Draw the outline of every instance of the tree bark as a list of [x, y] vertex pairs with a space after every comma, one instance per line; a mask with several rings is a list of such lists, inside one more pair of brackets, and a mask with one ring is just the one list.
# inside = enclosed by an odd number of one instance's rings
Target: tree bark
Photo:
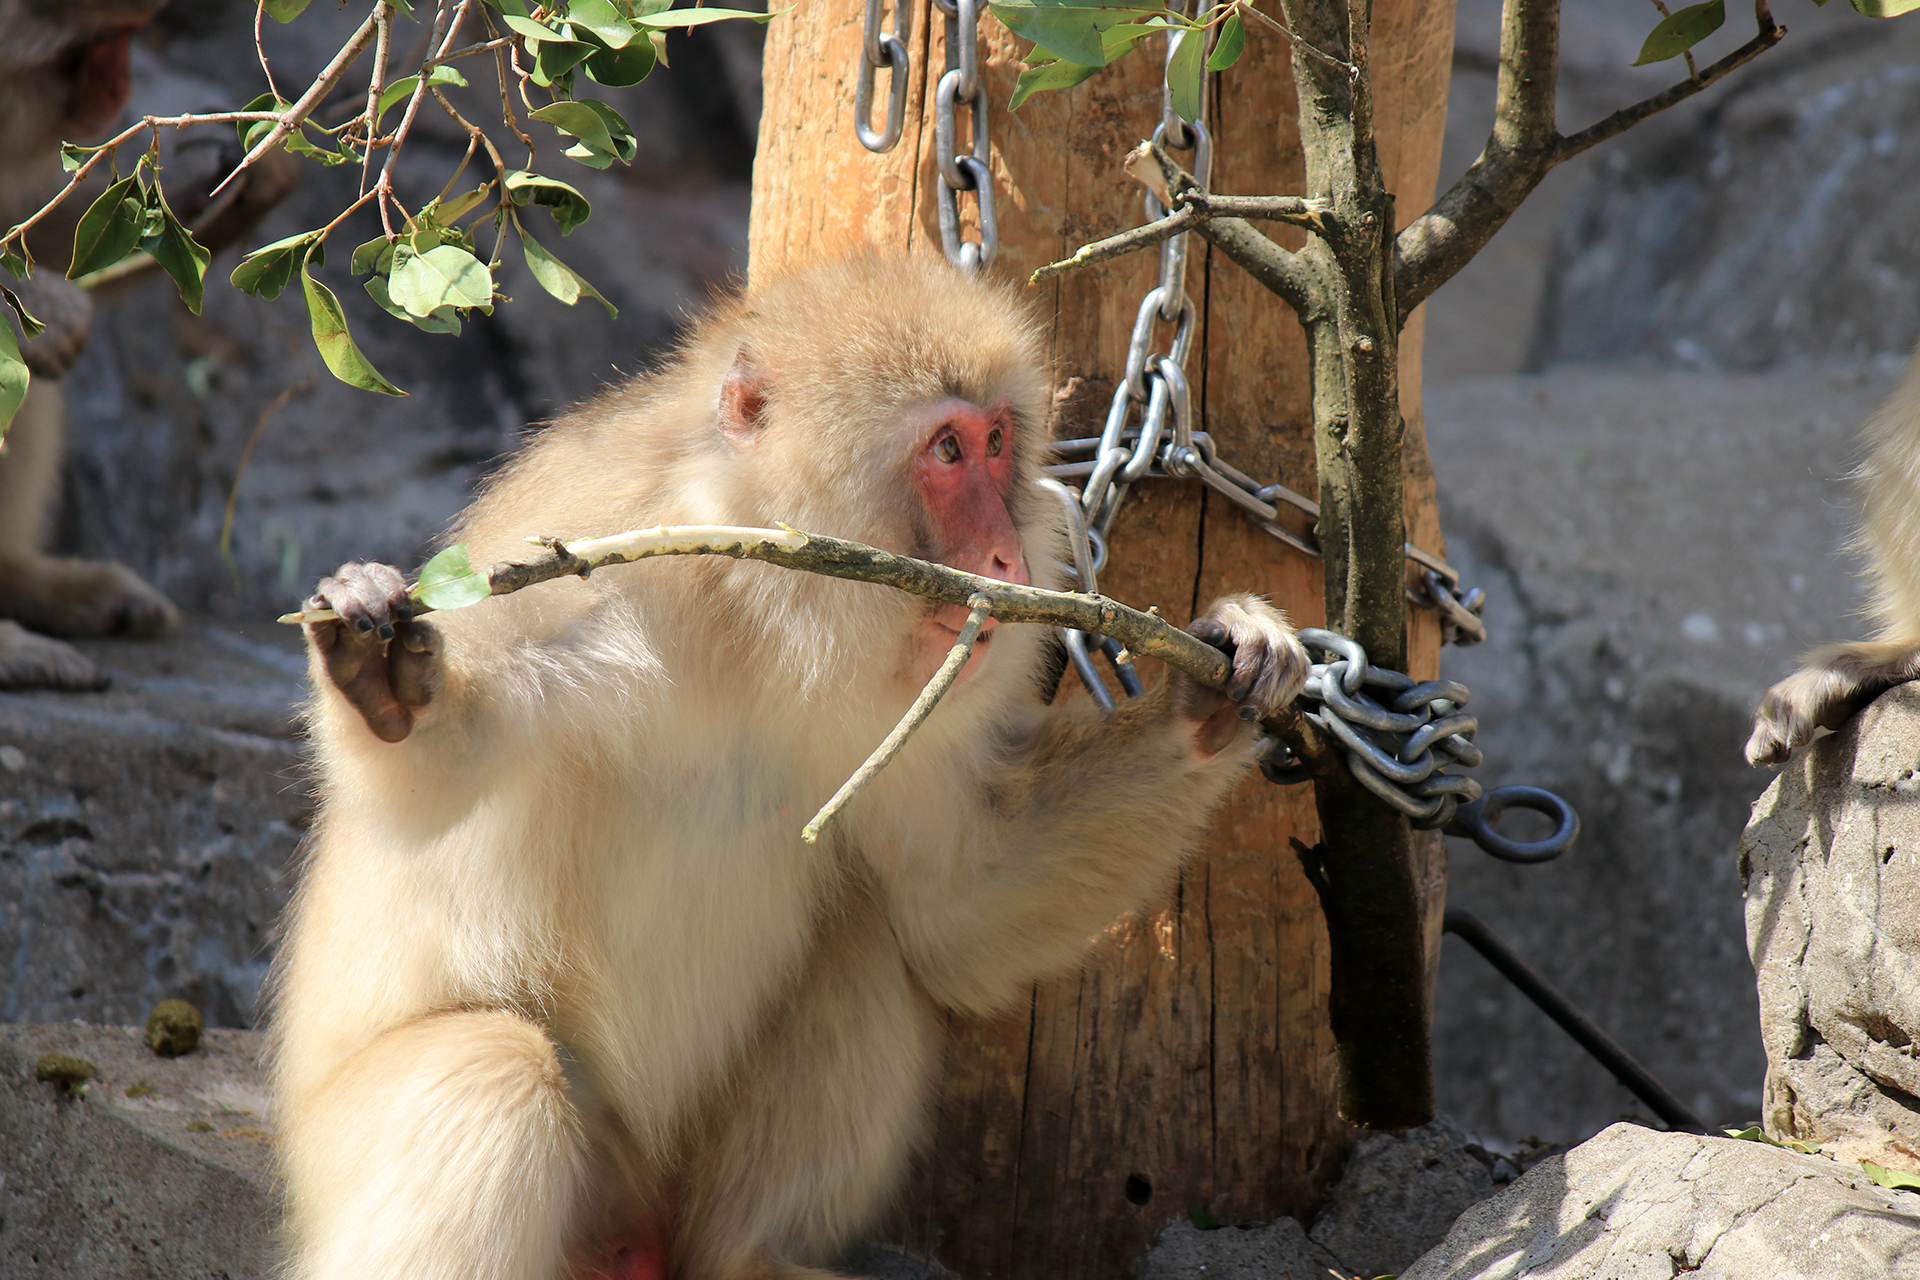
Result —
[[[1123, 1276], [1159, 1229], [1199, 1208], [1223, 1223], [1312, 1214], [1353, 1139], [1337, 1112], [1335, 1047], [1329, 1021], [1329, 942], [1319, 903], [1290, 842], [1316, 843], [1320, 827], [1309, 787], [1277, 788], [1252, 774], [1220, 814], [1207, 841], [1162, 902], [1114, 924], [1078, 977], [1041, 985], [1021, 1016], [985, 1023], [956, 1018], [931, 1152], [891, 1233], [969, 1278]], [[922, 109], [946, 59], [939, 11], [915, 9], [906, 135], [886, 156], [861, 149], [850, 126], [863, 8], [852, 0], [805, 0], [770, 29], [752, 224], [752, 275], [859, 247], [938, 254], [932, 117]], [[1041, 95], [1007, 114], [1022, 46], [982, 11], [983, 78], [989, 92], [1002, 250], [992, 275], [1009, 282], [1143, 218], [1139, 187], [1121, 174], [1120, 159], [1160, 118], [1159, 57], [1142, 50], [1070, 92]], [[1197, 239], [1188, 281], [1201, 324], [1188, 366], [1198, 419], [1226, 460], [1259, 479], [1318, 493], [1306, 339], [1287, 306]], [[1116, 524], [1102, 592], [1182, 622], [1226, 590], [1261, 590], [1306, 626], [1323, 622], [1322, 565], [1283, 546], [1194, 482], [1141, 481]], [[1385, 184], [1408, 217], [1426, 209], [1436, 180], [1452, 42], [1451, 5], [1379, 0], [1373, 20], [1374, 123]], [[1097, 434], [1140, 300], [1156, 279], [1158, 255], [1152, 251], [1079, 270], [1025, 291], [1052, 325], [1057, 437]], [[1254, 25], [1245, 56], [1210, 97], [1215, 192], [1306, 195], [1288, 45]], [[1399, 393], [1407, 421], [1400, 479], [1409, 540], [1443, 553], [1419, 410], [1421, 317], [1414, 316], [1400, 340]], [[1413, 877], [1423, 906], [1426, 956], [1437, 957], [1444, 882], [1443, 844], [1416, 835]], [[1436, 673], [1440, 631], [1431, 613], [1415, 610], [1401, 651], [1418, 677]], [[1299, 249], [1305, 233], [1277, 227], [1275, 237]]]

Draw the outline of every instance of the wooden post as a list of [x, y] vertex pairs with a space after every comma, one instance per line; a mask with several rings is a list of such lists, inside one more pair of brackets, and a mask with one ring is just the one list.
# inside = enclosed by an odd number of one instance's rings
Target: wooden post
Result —
[[[1125, 1274], [1159, 1229], [1200, 1209], [1223, 1224], [1311, 1214], [1343, 1162], [1353, 1134], [1337, 1114], [1325, 923], [1290, 841], [1315, 842], [1318, 826], [1310, 787], [1276, 788], [1254, 775], [1239, 789], [1164, 904], [1116, 923], [1078, 978], [1042, 985], [1024, 1015], [987, 1024], [956, 1018], [934, 1144], [893, 1233], [968, 1279], [1101, 1280]], [[752, 274], [861, 246], [939, 254], [929, 90], [945, 65], [943, 22], [922, 0], [914, 14], [907, 128], [894, 152], [872, 155], [852, 135], [852, 104], [863, 8], [856, 0], [803, 0], [769, 29], [751, 233]], [[1007, 114], [1023, 43], [982, 13], [983, 77], [990, 95], [1001, 254], [992, 274], [1013, 282], [1084, 243], [1141, 221], [1140, 188], [1120, 173], [1119, 158], [1151, 131], [1161, 111], [1157, 56], [1133, 56], [1072, 91], [1041, 95]], [[1188, 283], [1202, 326], [1188, 365], [1198, 418], [1226, 459], [1250, 475], [1317, 492], [1304, 337], [1285, 305], [1196, 240]], [[1135, 486], [1116, 527], [1102, 591], [1182, 620], [1225, 590], [1261, 590], [1306, 625], [1322, 621], [1322, 566], [1281, 545], [1194, 482], [1147, 481]], [[1380, 160], [1404, 219], [1429, 205], [1437, 174], [1452, 44], [1452, 5], [1417, 0], [1375, 0], [1372, 50]], [[1154, 282], [1158, 256], [1148, 253], [1079, 271], [1028, 292], [1053, 325], [1057, 436], [1097, 434], [1140, 300]], [[1245, 56], [1210, 102], [1217, 192], [1304, 195], [1287, 45], [1254, 26]], [[1419, 412], [1421, 317], [1413, 318], [1401, 343], [1400, 389], [1408, 424], [1404, 486], [1409, 538], [1443, 552]], [[1418, 839], [1431, 956], [1437, 957], [1444, 884], [1444, 846], [1436, 834]], [[1415, 674], [1436, 672], [1440, 632], [1431, 613], [1415, 611], [1409, 650]]]

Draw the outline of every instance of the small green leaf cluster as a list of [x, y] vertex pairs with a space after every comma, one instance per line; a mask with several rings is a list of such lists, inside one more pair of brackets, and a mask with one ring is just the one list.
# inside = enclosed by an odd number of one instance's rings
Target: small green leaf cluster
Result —
[[[1069, 88], [1084, 81], [1152, 36], [1171, 34], [1174, 44], [1167, 62], [1166, 83], [1175, 111], [1189, 123], [1199, 118], [1204, 73], [1225, 70], [1237, 62], [1246, 44], [1240, 0], [1206, 7], [1196, 19], [1160, 5], [1127, 0], [1109, 4], [1061, 3], [1056, 0], [994, 0], [989, 10], [1014, 33], [1034, 43], [1008, 108], [1017, 111], [1034, 93]], [[1211, 55], [1207, 51], [1209, 36], [1218, 29]]]
[[[733, 18], [765, 22], [775, 15], [728, 8], [672, 9], [673, 0], [486, 0], [472, 11], [486, 38], [458, 49], [427, 44], [414, 72], [374, 86], [361, 113], [326, 127], [308, 113], [335, 82], [317, 83], [295, 101], [267, 92], [234, 112], [146, 118], [99, 146], [63, 145], [60, 160], [71, 177], [68, 187], [26, 221], [0, 235], [0, 266], [20, 278], [32, 272], [25, 233], [97, 168], [115, 165], [118, 147], [145, 131], [151, 140], [129, 176], [115, 179], [79, 220], [69, 274], [85, 286], [107, 271], [117, 276], [149, 258], [173, 278], [186, 305], [199, 312], [210, 254], [170, 209], [159, 181], [159, 129], [232, 120], [247, 156], [271, 143], [324, 166], [359, 165], [363, 176], [359, 198], [325, 225], [254, 249], [231, 274], [235, 288], [272, 300], [298, 277], [317, 349], [331, 373], [354, 386], [388, 395], [406, 395], [374, 368], [351, 335], [337, 294], [318, 279], [329, 235], [357, 209], [373, 203], [386, 233], [352, 253], [350, 267], [380, 308], [426, 332], [456, 334], [473, 311], [492, 314], [505, 234], [511, 228], [537, 284], [569, 306], [588, 296], [616, 314], [600, 291], [531, 236], [521, 214], [533, 205], [547, 209], [563, 237], [587, 220], [591, 204], [573, 185], [533, 170], [535, 145], [519, 124], [514, 97], [527, 117], [553, 127], [571, 159], [598, 170], [634, 160], [636, 131], [612, 106], [574, 93], [581, 77], [609, 87], [636, 84], [666, 60], [666, 32]], [[416, 112], [431, 100], [472, 140], [467, 154], [436, 200], [412, 212], [402, 206], [389, 179]], [[485, 54], [497, 67], [502, 121], [530, 147], [524, 168], [509, 166], [492, 141], [442, 95], [470, 83], [451, 61]], [[29, 376], [13, 328], [0, 320], [0, 434], [25, 396]], [[378, 28], [383, 48], [395, 13], [414, 14], [408, 0], [375, 1], [363, 35]], [[494, 177], [464, 192], [455, 190], [473, 157], [484, 148]], [[283, 24], [300, 17], [310, 0], [264, 0], [264, 13]], [[42, 328], [10, 290], [1, 289], [29, 340]], [[334, 80], [367, 49], [364, 39], [334, 63]], [[495, 236], [484, 255], [475, 236], [490, 223]]]

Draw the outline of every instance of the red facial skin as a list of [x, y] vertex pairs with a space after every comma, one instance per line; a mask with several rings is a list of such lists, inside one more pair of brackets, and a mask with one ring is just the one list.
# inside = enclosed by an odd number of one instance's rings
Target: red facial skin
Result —
[[[940, 561], [955, 568], [1023, 586], [1031, 582], [1020, 536], [1007, 510], [1006, 499], [1013, 482], [1014, 416], [1005, 400], [984, 408], [956, 398], [934, 406], [928, 413], [929, 426], [912, 463], [913, 482], [931, 522]], [[969, 614], [964, 605], [940, 605], [931, 612], [916, 634], [915, 677], [924, 683], [944, 659]], [[997, 622], [988, 618], [960, 678], [965, 679], [984, 662]]]

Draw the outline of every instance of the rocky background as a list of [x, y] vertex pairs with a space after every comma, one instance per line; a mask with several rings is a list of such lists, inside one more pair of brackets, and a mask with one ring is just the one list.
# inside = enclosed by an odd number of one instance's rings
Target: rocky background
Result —
[[[1727, 86], [1560, 172], [1430, 309], [1427, 413], [1453, 558], [1489, 592], [1490, 643], [1445, 659], [1475, 689], [1490, 782], [1527, 781], [1558, 788], [1581, 807], [1587, 826], [1577, 851], [1550, 867], [1510, 868], [1455, 840], [1452, 901], [1483, 917], [1711, 1121], [1758, 1117], [1763, 1060], [1733, 851], [1748, 805], [1768, 780], [1738, 761], [1748, 706], [1806, 645], [1858, 631], [1846, 536], [1853, 435], [1920, 331], [1920, 229], [1908, 191], [1920, 169], [1920, 20], [1883, 24], [1786, 0], [1787, 41]], [[711, 286], [742, 267], [756, 97], [754, 28], [714, 28], [672, 44], [672, 67], [624, 95], [643, 147], [632, 171], [565, 170], [595, 205], [593, 221], [551, 247], [621, 308], [615, 324], [514, 281], [515, 302], [453, 340], [416, 334], [341, 287], [354, 330], [410, 398], [387, 401], [336, 384], [312, 356], [302, 306], [210, 287], [205, 317], [189, 317], [160, 279], [103, 298], [93, 344], [67, 383], [74, 421], [60, 549], [123, 558], [213, 626], [171, 645], [90, 647], [120, 680], [107, 698], [40, 695], [0, 700], [0, 1019], [136, 1022], [160, 995], [189, 995], [220, 1025], [249, 1022], [306, 807], [288, 717], [300, 670], [288, 636], [256, 624], [345, 557], [415, 558], [523, 426], [661, 351]], [[1465, 947], [1447, 944], [1436, 1016], [1440, 1106], [1487, 1148], [1574, 1142], [1635, 1111], [1633, 1100]], [[137, 53], [136, 110], [235, 105], [252, 51], [232, 6], [188, 6]], [[1652, 15], [1623, 0], [1568, 0], [1562, 123], [1569, 130], [1673, 79], [1673, 67], [1629, 68]], [[1472, 159], [1490, 116], [1497, 2], [1462, 0], [1447, 172]], [[269, 49], [289, 80], [312, 70], [347, 17], [320, 5], [292, 29], [268, 25]], [[340, 203], [347, 175], [310, 169], [305, 184], [250, 240], [257, 244], [313, 226]], [[437, 184], [463, 143], [428, 131], [408, 182]], [[235, 495], [230, 560], [216, 550], [229, 496]]]
[[[1484, 254], [1430, 304], [1426, 411], [1451, 555], [1488, 592], [1489, 643], [1444, 655], [1445, 670], [1474, 688], [1490, 782], [1538, 782], [1577, 803], [1586, 823], [1575, 852], [1547, 867], [1509, 867], [1454, 839], [1449, 903], [1478, 913], [1710, 1122], [1748, 1123], [1761, 1117], [1763, 1060], [1735, 849], [1749, 806], [1770, 779], [1739, 759], [1752, 703], [1808, 646], [1863, 633], [1854, 564], [1843, 546], [1857, 509], [1844, 478], [1855, 457], [1855, 435], [1920, 336], [1920, 225], [1911, 214], [1920, 158], [1920, 22], [1869, 23], [1840, 5], [1777, 7], [1787, 40], [1720, 87], [1555, 173]], [[1440, 1107], [1488, 1146], [1577, 1141], [1642, 1108], [1465, 945], [1447, 942], [1439, 982], [1435, 1045]], [[1561, 127], [1568, 132], [1671, 81], [1674, 64], [1631, 69], [1648, 17], [1638, 5], [1579, 0], [1567, 4]], [[1462, 0], [1446, 171], [1457, 172], [1479, 148], [1489, 118], [1499, 5], [1492, 0]], [[1733, 8], [1702, 63], [1744, 37], [1744, 14]]]

